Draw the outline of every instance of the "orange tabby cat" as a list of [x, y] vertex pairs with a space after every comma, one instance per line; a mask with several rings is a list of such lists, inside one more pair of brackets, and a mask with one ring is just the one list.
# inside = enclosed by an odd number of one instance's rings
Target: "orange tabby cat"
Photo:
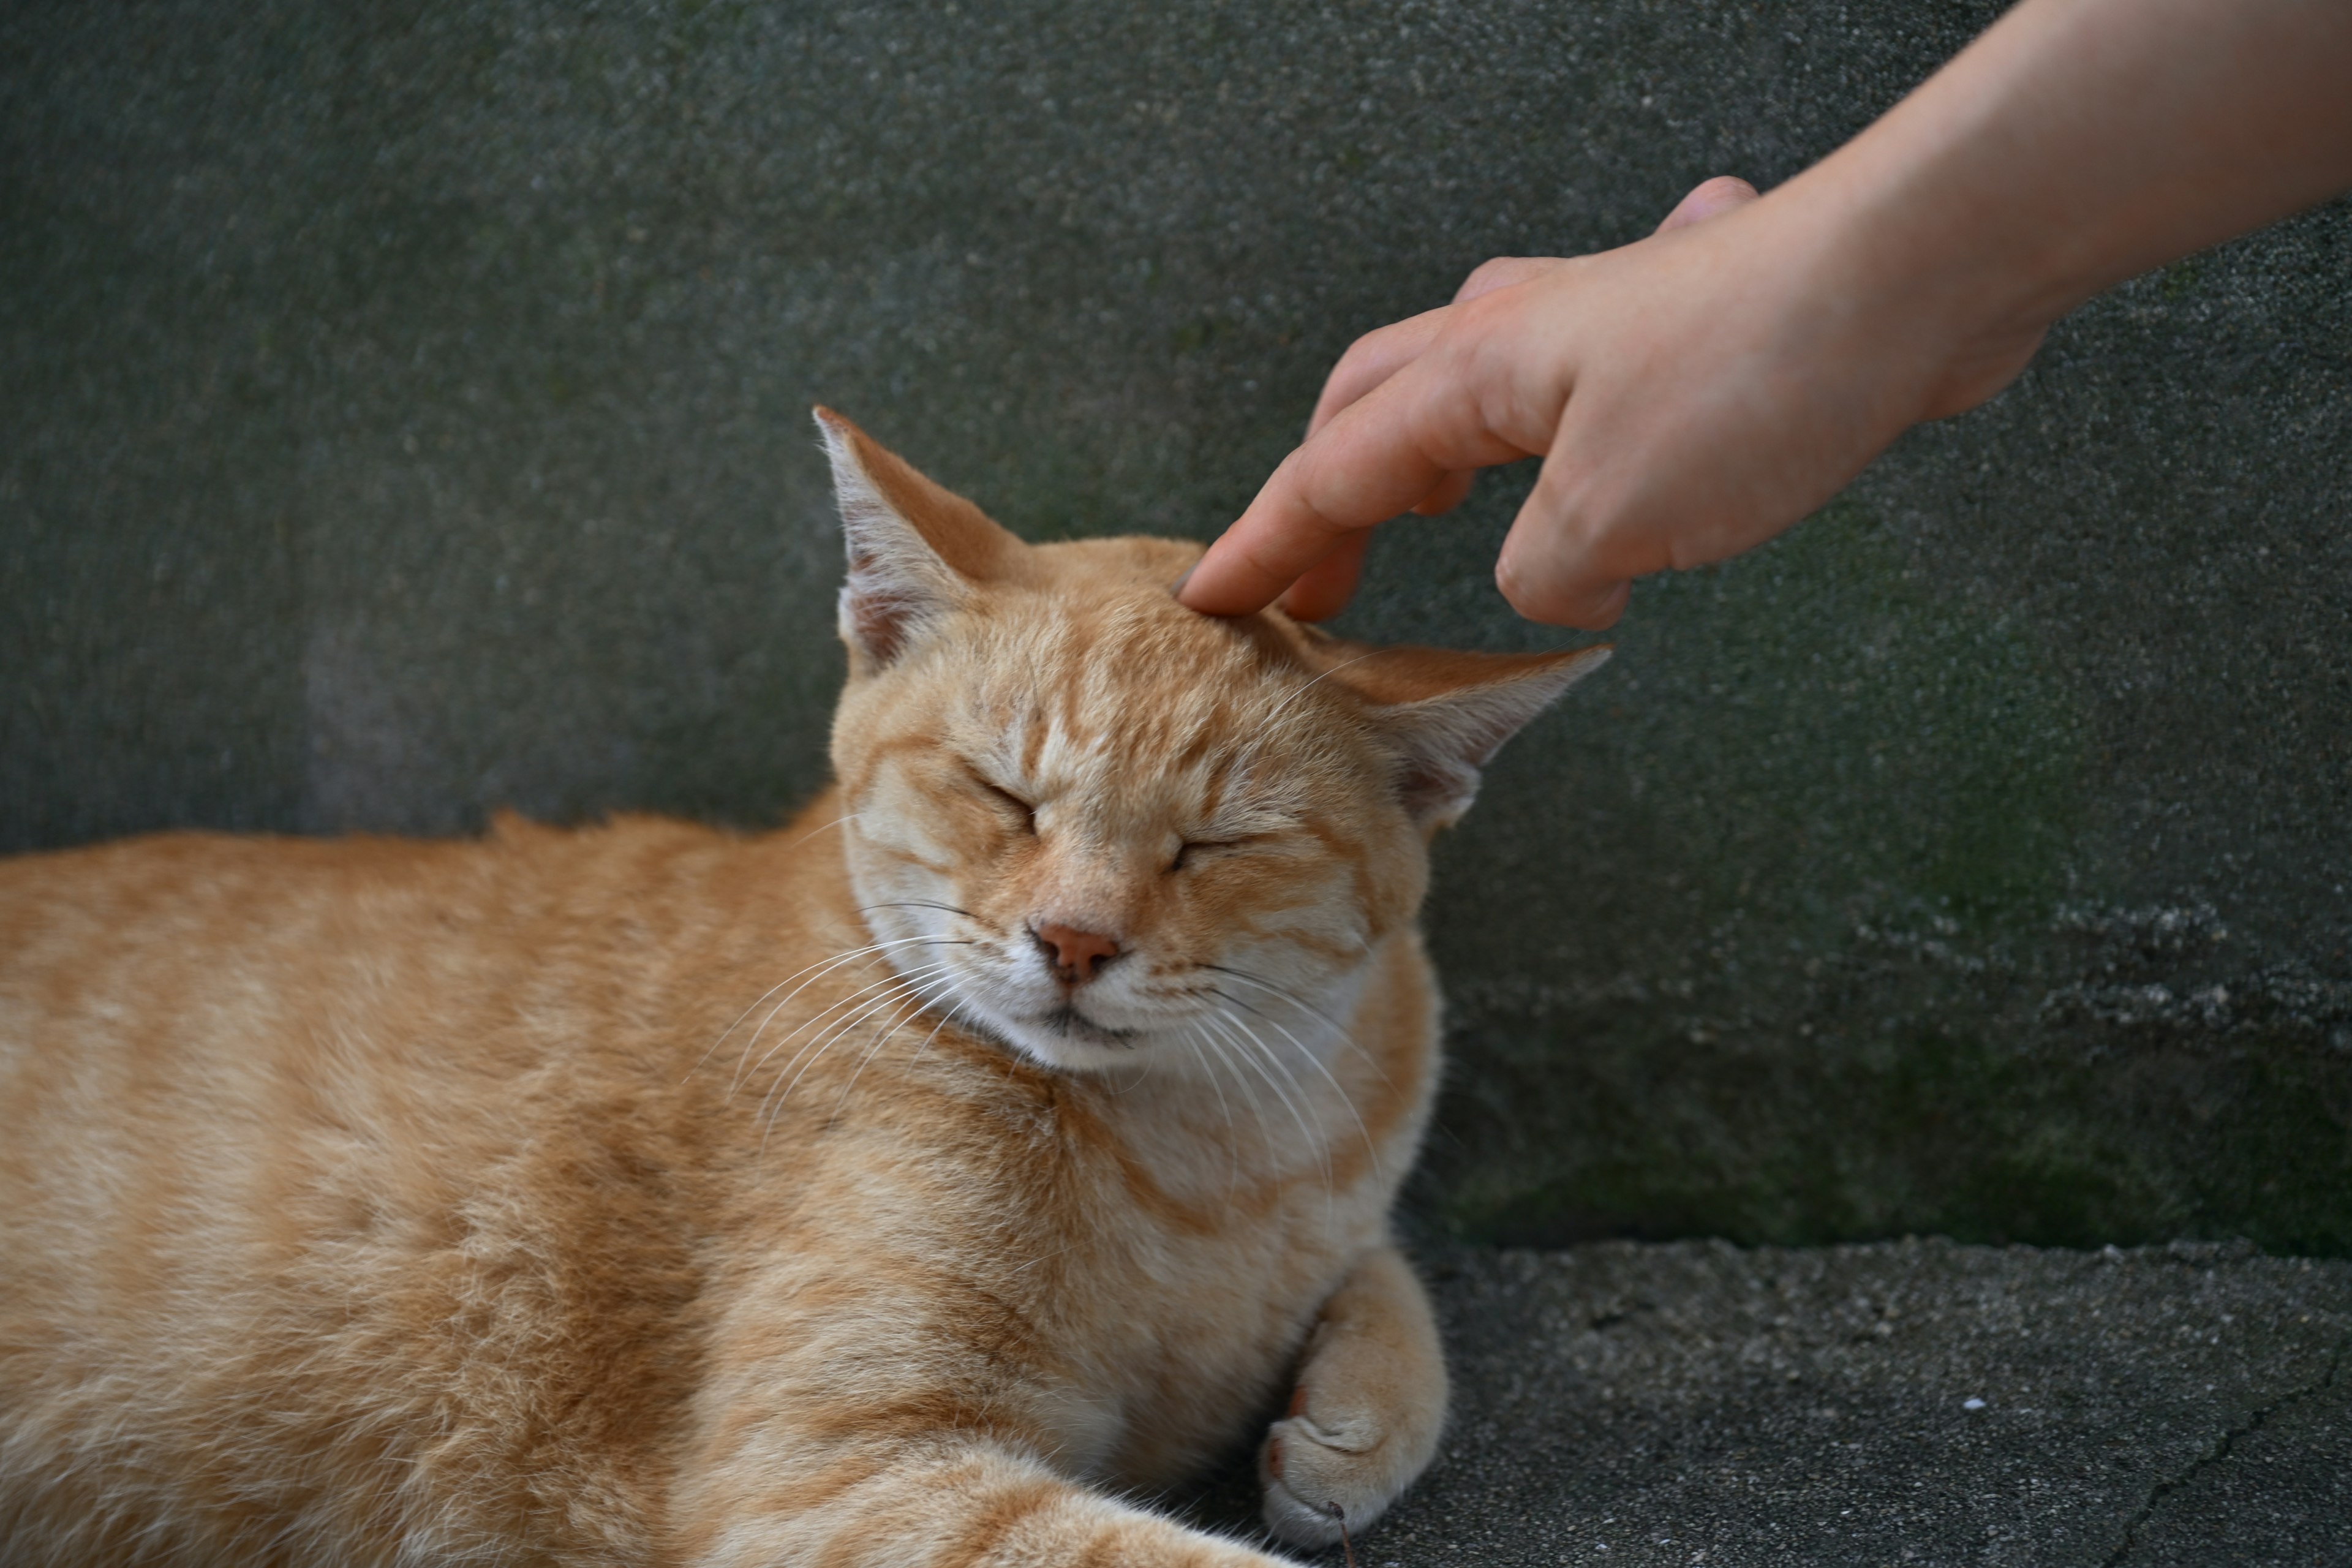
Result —
[[1286, 1541], [1318, 1543], [1375, 1517], [1431, 1458], [1446, 1386], [1428, 1303], [1385, 1230], [1437, 1074], [1434, 988], [1414, 927], [1431, 832], [1461, 813], [1494, 749], [1603, 654], [1498, 657], [1344, 645], [1271, 614], [1223, 622], [1183, 611], [1168, 593], [1197, 547], [1136, 537], [1029, 547], [833, 416], [822, 414], [850, 548], [840, 619], [851, 662], [831, 748], [839, 782], [787, 830], [753, 837], [643, 817], [569, 832], [504, 820], [480, 842], [294, 841], [179, 834], [0, 864], [0, 1554], [8, 1563], [1247, 1564], [1276, 1561], [1118, 1499], [1180, 1482], [1295, 1391], [1261, 1444], [1266, 1523]]

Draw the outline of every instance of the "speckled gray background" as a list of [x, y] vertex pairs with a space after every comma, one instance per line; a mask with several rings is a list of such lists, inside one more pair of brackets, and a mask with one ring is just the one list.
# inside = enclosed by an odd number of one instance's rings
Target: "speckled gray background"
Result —
[[[2242, 1243], [2076, 1252], [1912, 1241], [1751, 1251], [1716, 1243], [1591, 1243], [1554, 1252], [1465, 1248], [1425, 1259], [1454, 1378], [1453, 1418], [1434, 1465], [1391, 1512], [1352, 1542], [1362, 1568], [2343, 1568], [2352, 1558], [2352, 1264], [2263, 1257]], [[1258, 1524], [1255, 1465], [1243, 1456], [1186, 1503], [1197, 1521], [1246, 1537]], [[1315, 1568], [1346, 1568], [1337, 1547], [1312, 1559]]]
[[[10, 5], [0, 34], [0, 845], [30, 848], [172, 825], [462, 832], [499, 804], [563, 820], [625, 805], [769, 823], [819, 784], [836, 550], [806, 405], [831, 402], [1031, 536], [1142, 529], [1207, 536], [1233, 514], [1294, 437], [1325, 368], [1355, 332], [1436, 301], [1490, 253], [1584, 250], [1633, 238], [1705, 174], [1780, 180], [1853, 132], [1990, 19], [1985, 5], [1704, 3], [796, 6], [182, 3]], [[2352, 210], [2343, 202], [2125, 288], [2063, 324], [2027, 378], [1985, 410], [1909, 437], [1822, 519], [1739, 563], [1641, 588], [1610, 667], [1504, 755], [1479, 810], [1446, 847], [1430, 924], [1456, 1002], [1458, 1067], [1420, 1201], [1432, 1222], [1487, 1240], [1705, 1234], [1790, 1242], [1906, 1233], [2077, 1243], [2243, 1234], [2275, 1250], [2352, 1250]], [[1562, 640], [1511, 618], [1487, 577], [1521, 476], [1502, 476], [1460, 518], [1391, 530], [1350, 631], [1512, 648]]]

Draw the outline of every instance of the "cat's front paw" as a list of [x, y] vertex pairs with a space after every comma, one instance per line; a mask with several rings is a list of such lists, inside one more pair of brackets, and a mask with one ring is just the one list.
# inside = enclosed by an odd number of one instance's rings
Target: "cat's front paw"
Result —
[[1414, 1444], [1400, 1444], [1374, 1415], [1363, 1410], [1317, 1412], [1303, 1387], [1293, 1399], [1290, 1414], [1272, 1425], [1259, 1453], [1265, 1522], [1277, 1538], [1297, 1545], [1322, 1546], [1340, 1541], [1342, 1523], [1351, 1534], [1378, 1518], [1420, 1471], [1429, 1457]]
[[1295, 1393], [1285, 1417], [1272, 1424], [1258, 1457], [1265, 1524], [1279, 1539], [1305, 1545], [1327, 1545], [1371, 1522], [1421, 1474], [1434, 1455], [1446, 1405], [1447, 1384], [1433, 1317], [1418, 1281], [1393, 1247], [1380, 1247], [1363, 1256], [1328, 1301], [1301, 1356]]

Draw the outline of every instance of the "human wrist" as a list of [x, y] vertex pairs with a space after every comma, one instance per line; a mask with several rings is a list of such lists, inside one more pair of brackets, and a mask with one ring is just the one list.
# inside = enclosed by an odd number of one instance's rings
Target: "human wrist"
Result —
[[2107, 286], [2352, 186], [2352, 98], [2341, 86], [2352, 66], [2352, 8], [2285, 0], [2023, 0], [1964, 52], [1843, 148], [1773, 195], [1813, 208], [1864, 301], [1899, 303], [1909, 331], [1960, 360], [2009, 355]]
[[2027, 353], [2053, 321], [2132, 269], [2136, 215], [2115, 177], [2118, 154], [2108, 132], [2087, 127], [2079, 108], [2105, 103], [2118, 89], [2112, 58], [2084, 68], [2084, 56], [2096, 57], [2101, 16], [2134, 0], [2024, 0], [1961, 54], [1848, 143], [1775, 193], [1820, 228], [1839, 275], [1882, 338], [1967, 379], [1971, 363]]
[[1789, 345], [1843, 384], [1845, 397], [1861, 398], [1853, 416], [1891, 436], [1905, 426], [1972, 407], [2011, 380], [2031, 356], [2049, 323], [2074, 303], [1990, 236], [1973, 232], [1895, 181], [1874, 182], [1871, 169], [1824, 163], [1755, 202], [1740, 248], [1778, 278]]

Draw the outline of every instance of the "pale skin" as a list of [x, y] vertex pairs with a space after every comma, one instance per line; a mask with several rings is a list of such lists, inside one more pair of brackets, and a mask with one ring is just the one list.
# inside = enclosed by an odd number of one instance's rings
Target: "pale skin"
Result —
[[1470, 274], [1453, 302], [1360, 338], [1330, 373], [1307, 435], [1181, 587], [1182, 603], [1213, 615], [1244, 614], [1277, 600], [1301, 619], [1334, 615], [1352, 594], [1373, 526], [1406, 512], [1440, 513], [1463, 500], [1477, 469], [1535, 456], [1543, 467], [1497, 560], [1496, 584], [1523, 616], [1596, 630], [1619, 619], [1636, 577], [1722, 560], [1768, 540], [1817, 509], [1911, 425], [1974, 408], [2020, 374], [2057, 318], [2112, 284], [2352, 188], [2352, 5], [2341, 0], [2027, 0], [1854, 141], [1767, 195], [1726, 176], [1693, 189], [1650, 238], [1591, 257], [1496, 258]]

